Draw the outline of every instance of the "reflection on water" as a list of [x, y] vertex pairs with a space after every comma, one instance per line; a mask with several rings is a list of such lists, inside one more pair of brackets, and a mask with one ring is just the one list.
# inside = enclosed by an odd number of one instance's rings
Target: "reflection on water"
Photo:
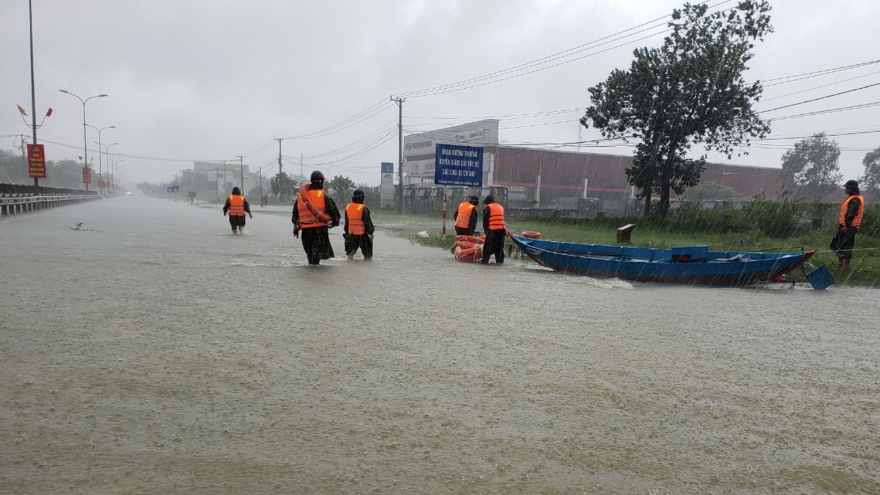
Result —
[[[835, 287], [823, 292], [804, 289], [727, 289], [636, 284], [557, 274], [514, 259], [502, 266], [468, 265], [454, 261], [448, 251], [422, 247], [378, 231], [373, 262], [334, 260], [309, 268], [286, 215], [257, 211], [244, 236], [232, 236], [219, 209], [128, 197], [56, 209], [0, 221], [0, 250], [3, 256], [0, 430], [0, 492], [5, 493], [685, 493], [876, 493], [880, 482], [880, 382], [877, 290]], [[333, 229], [334, 251], [342, 253], [341, 229]], [[78, 221], [91, 231], [71, 230]]]

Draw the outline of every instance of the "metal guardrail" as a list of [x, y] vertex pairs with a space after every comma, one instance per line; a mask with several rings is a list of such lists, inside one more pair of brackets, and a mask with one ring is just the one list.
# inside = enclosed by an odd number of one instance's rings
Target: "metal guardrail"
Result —
[[0, 194], [0, 216], [7, 216], [40, 210], [48, 208], [72, 204], [88, 200], [101, 199], [101, 195], [89, 194], [67, 194], [45, 195], [21, 194]]

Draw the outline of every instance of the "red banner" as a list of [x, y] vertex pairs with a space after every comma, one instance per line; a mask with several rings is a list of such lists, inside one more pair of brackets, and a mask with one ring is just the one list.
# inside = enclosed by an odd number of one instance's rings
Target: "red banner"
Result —
[[46, 170], [44, 148], [43, 144], [27, 144], [28, 165], [29, 169], [29, 176], [32, 178], [47, 178]]
[[83, 170], [83, 184], [87, 184], [91, 183], [91, 176], [90, 169], [84, 165]]

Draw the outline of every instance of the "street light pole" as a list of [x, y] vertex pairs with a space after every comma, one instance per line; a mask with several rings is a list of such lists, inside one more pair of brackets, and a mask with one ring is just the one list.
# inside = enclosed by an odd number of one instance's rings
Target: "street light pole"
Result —
[[[29, 14], [29, 26], [30, 48], [30, 66], [31, 86], [32, 108], [32, 134], [33, 144], [37, 145], [37, 132], [36, 115], [35, 92], [34, 61], [33, 27], [32, 1], [28, 0]], [[35, 177], [34, 180], [34, 195], [39, 194], [39, 179]]]
[[[102, 94], [91, 96], [85, 99], [82, 98], [75, 94], [63, 89], [59, 89], [59, 91], [70, 95], [75, 97], [81, 101], [83, 109], [83, 123], [84, 145], [84, 166], [87, 167], [89, 166], [87, 151], [86, 106], [86, 104], [90, 99], [102, 97], [107, 97], [107, 94]], [[86, 191], [88, 191], [88, 183], [86, 183]]]
[[[119, 145], [118, 141], [117, 143], [113, 143], [109, 145], [103, 146], [104, 155], [108, 163], [108, 176], [110, 172], [109, 167], [110, 162], [109, 161], [109, 151], [108, 153], [109, 148], [115, 145]], [[100, 141], [100, 132], [99, 135], [99, 142], [95, 143], [99, 145], [99, 187], [102, 174], [101, 169], [100, 160], [100, 156], [102, 145]]]
[[243, 156], [241, 155], [237, 155], [239, 159], [240, 163], [240, 175], [241, 191], [243, 196], [246, 196], [244, 183], [243, 172]]
[[[86, 124], [87, 127], [90, 127], [98, 131], [99, 139], [97, 143], [99, 146], [99, 176], [98, 174], [99, 182], [99, 193], [101, 193], [100, 181], [103, 173], [102, 168], [102, 161], [100, 151], [101, 153], [101, 135], [103, 130], [115, 128], [117, 126], [110, 126], [106, 127], [98, 128], [94, 126]], [[109, 167], [109, 161], [108, 164]]]
[[110, 155], [109, 159], [111, 163], [113, 168], [113, 172], [111, 184], [114, 190], [119, 191], [118, 169], [118, 164], [124, 162], [124, 158], [123, 160], [115, 161], [114, 157], [119, 155], [119, 153], [115, 153], [114, 155]]

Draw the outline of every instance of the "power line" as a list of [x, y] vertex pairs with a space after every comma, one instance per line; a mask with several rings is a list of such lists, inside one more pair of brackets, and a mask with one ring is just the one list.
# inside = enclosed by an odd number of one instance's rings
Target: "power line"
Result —
[[880, 85], [880, 83], [876, 83], [869, 85], [833, 94], [820, 97], [791, 104], [760, 111], [755, 113], [765, 113], [800, 105], [817, 101], [854, 92], [873, 87]]
[[325, 136], [339, 131], [345, 129], [369, 119], [381, 113], [388, 108], [388, 101], [384, 99], [355, 115], [335, 124], [315, 132], [296, 136], [280, 138], [281, 139], [290, 140], [307, 139]]
[[880, 101], [876, 101], [868, 103], [835, 108], [811, 112], [803, 113], [771, 118], [768, 122], [813, 116], [855, 110], [872, 107], [880, 105]]
[[760, 101], [765, 102], [799, 94], [834, 85], [840, 84], [854, 80], [859, 79], [873, 75], [880, 74], [880, 71], [869, 73], [842, 80], [814, 87], [790, 93], [769, 98], [764, 98]]
[[[504, 81], [567, 64], [658, 35], [671, 30], [665, 19], [672, 15], [669, 14], [633, 27], [563, 51], [512, 67], [469, 79], [421, 90], [402, 93], [399, 96], [414, 97], [430, 96], [468, 89]], [[573, 58], [569, 58], [582, 52], [628, 38], [666, 25], [661, 31], [602, 50]], [[733, 0], [724, 0], [708, 8], [714, 8], [727, 3]], [[549, 64], [563, 59], [563, 62]], [[709, 3], [705, 1], [698, 4]], [[631, 30], [636, 32], [628, 34]]]
[[811, 78], [829, 74], [853, 69], [875, 64], [880, 63], [880, 60], [873, 60], [854, 64], [804, 73], [765, 80], [764, 82], [774, 82], [771, 84], [764, 84], [764, 88], [781, 84], [785, 84]]

